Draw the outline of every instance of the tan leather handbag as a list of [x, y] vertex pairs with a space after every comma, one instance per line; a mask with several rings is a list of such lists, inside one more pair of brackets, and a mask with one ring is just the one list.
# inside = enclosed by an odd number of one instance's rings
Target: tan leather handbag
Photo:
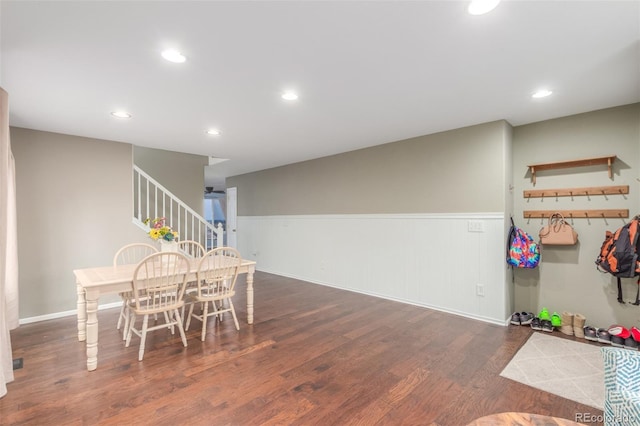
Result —
[[549, 218], [549, 223], [540, 230], [539, 235], [541, 243], [545, 245], [575, 245], [578, 240], [578, 235], [571, 225], [566, 222], [562, 214], [555, 212]]

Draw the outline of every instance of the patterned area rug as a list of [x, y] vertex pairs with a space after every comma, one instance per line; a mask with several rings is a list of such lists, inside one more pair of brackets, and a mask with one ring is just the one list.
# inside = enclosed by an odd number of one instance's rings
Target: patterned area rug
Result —
[[587, 343], [581, 343], [536, 332], [526, 342], [500, 374], [501, 376], [556, 395], [602, 410], [604, 403], [604, 367], [599, 345]]

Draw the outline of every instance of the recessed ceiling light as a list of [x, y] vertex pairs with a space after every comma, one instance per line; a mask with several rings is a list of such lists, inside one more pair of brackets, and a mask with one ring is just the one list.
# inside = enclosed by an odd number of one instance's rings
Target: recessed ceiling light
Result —
[[472, 0], [468, 7], [468, 13], [474, 15], [482, 15], [487, 13], [493, 10], [500, 2], [500, 0]]
[[171, 62], [178, 63], [182, 63], [186, 61], [186, 57], [176, 50], [172, 49], [168, 49], [163, 51], [162, 50], [161, 56], [165, 59]]
[[546, 89], [542, 89], [532, 94], [532, 98], [543, 98], [549, 96], [554, 92], [551, 91]]
[[208, 129], [206, 133], [210, 135], [219, 135], [221, 134], [219, 130], [217, 129]]
[[298, 95], [294, 92], [290, 91], [287, 91], [281, 95], [282, 99], [287, 100], [296, 100], [298, 99]]
[[132, 117], [131, 114], [128, 113], [124, 111], [115, 111], [110, 114], [114, 116], [114, 117], [127, 119]]

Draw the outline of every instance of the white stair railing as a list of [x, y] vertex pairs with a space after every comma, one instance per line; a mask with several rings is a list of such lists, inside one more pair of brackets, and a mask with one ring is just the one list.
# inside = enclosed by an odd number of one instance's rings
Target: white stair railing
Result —
[[143, 222], [148, 218], [152, 219], [162, 217], [166, 218], [166, 224], [179, 233], [179, 240], [191, 240], [199, 242], [207, 250], [224, 245], [224, 231], [220, 222], [216, 227], [208, 222], [200, 215], [165, 188], [158, 182], [134, 164], [133, 171], [133, 199], [134, 213], [133, 222], [147, 232], [150, 227]]

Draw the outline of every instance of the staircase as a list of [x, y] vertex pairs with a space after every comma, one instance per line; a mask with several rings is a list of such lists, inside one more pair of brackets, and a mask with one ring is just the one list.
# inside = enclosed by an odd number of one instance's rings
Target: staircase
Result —
[[146, 232], [150, 229], [144, 222], [147, 218], [153, 219], [160, 217], [166, 218], [166, 224], [179, 233], [179, 241], [191, 240], [199, 242], [207, 251], [215, 247], [222, 247], [224, 243], [224, 231], [220, 223], [216, 227], [209, 223], [200, 215], [165, 188], [158, 182], [134, 164], [133, 169], [133, 203], [134, 209], [133, 222]]

